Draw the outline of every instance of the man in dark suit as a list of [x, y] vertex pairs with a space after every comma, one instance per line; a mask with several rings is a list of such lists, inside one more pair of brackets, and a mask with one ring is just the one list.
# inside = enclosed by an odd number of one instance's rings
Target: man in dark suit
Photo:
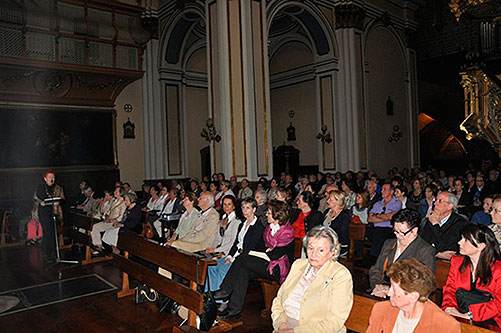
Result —
[[464, 217], [455, 212], [457, 207], [458, 199], [454, 194], [445, 191], [439, 193], [436, 200], [434, 209], [430, 216], [424, 220], [424, 225], [421, 232], [421, 237], [435, 248], [437, 252], [436, 257], [442, 259], [449, 260], [458, 250], [458, 243], [461, 238], [460, 232], [463, 227], [469, 223]]
[[482, 210], [483, 200], [484, 200], [486, 196], [490, 194], [490, 189], [487, 185], [486, 187], [485, 181], [483, 175], [480, 174], [476, 177], [474, 190], [471, 199], [470, 214], [472, 215], [476, 212], [480, 210]]

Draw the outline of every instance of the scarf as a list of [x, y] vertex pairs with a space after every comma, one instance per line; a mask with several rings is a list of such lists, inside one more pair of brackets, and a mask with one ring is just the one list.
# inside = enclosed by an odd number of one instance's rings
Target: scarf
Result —
[[[276, 247], [282, 247], [288, 245], [294, 241], [294, 231], [292, 226], [288, 223], [282, 225], [278, 231], [272, 236], [270, 225], [268, 224], [264, 232], [263, 237], [266, 247], [272, 250]], [[282, 284], [287, 276], [291, 266], [287, 254], [284, 254], [281, 258], [274, 260], [270, 260], [268, 267], [268, 272], [273, 276], [273, 269], [277, 264], [280, 269], [280, 283]]]

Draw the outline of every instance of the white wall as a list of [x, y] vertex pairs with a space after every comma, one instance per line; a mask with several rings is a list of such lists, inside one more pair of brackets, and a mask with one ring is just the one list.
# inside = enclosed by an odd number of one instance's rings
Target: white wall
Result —
[[[385, 175], [388, 169], [394, 166], [409, 167], [410, 163], [408, 116], [408, 106], [406, 94], [405, 60], [396, 39], [389, 30], [383, 27], [378, 27], [368, 35], [366, 54], [366, 58], [368, 62], [368, 98], [367, 121], [369, 161], [369, 167], [376, 170], [380, 175]], [[393, 132], [393, 125], [398, 125], [404, 136], [397, 143], [389, 143], [388, 138]], [[386, 102], [389, 96], [394, 104], [394, 116], [386, 115]]]

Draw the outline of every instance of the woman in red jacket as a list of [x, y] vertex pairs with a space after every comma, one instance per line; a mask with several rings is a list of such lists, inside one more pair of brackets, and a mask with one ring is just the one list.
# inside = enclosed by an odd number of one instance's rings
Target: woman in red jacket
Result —
[[[489, 325], [501, 327], [501, 252], [497, 241], [493, 232], [486, 226], [473, 224], [469, 224], [462, 229], [461, 233], [462, 237], [459, 242], [460, 252], [461, 256], [456, 256], [451, 258], [451, 265], [448, 277], [447, 282], [443, 289], [444, 294], [443, 298], [442, 307], [446, 312], [452, 315], [472, 320], [476, 322], [484, 322]], [[462, 304], [461, 299], [457, 300], [456, 291], [460, 288], [469, 291], [475, 289], [489, 292], [492, 296], [490, 300], [482, 303], [471, 304], [462, 310], [467, 312], [462, 314], [459, 310]]]

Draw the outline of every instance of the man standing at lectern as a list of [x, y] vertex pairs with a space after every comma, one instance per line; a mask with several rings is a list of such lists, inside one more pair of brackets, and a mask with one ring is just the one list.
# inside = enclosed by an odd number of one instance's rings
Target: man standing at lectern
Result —
[[[43, 230], [42, 247], [44, 255], [44, 264], [48, 264], [53, 263], [56, 259], [55, 221], [53, 220], [58, 219], [62, 222], [62, 210], [59, 201], [64, 199], [64, 194], [63, 189], [59, 185], [55, 184], [55, 172], [50, 169], [45, 172], [43, 179], [45, 181], [38, 186], [34, 195], [34, 203], [37, 214]], [[43, 200], [60, 197], [60, 200], [49, 203]]]

